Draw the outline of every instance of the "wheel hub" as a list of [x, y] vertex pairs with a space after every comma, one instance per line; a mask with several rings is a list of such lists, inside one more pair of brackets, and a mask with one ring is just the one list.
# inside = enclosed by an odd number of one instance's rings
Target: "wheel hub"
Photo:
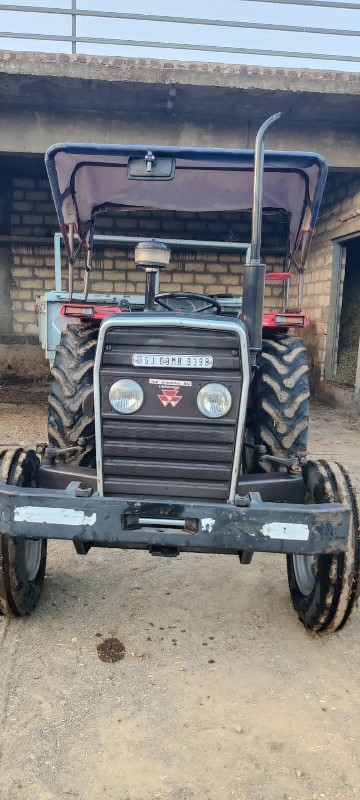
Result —
[[318, 558], [316, 555], [304, 555], [298, 554], [293, 556], [293, 565], [297, 583], [300, 590], [303, 595], [306, 596], [310, 595], [314, 587], [316, 581]]
[[24, 544], [25, 546], [25, 563], [29, 581], [34, 581], [40, 568], [42, 552], [42, 539], [31, 540], [33, 539], [26, 539]]

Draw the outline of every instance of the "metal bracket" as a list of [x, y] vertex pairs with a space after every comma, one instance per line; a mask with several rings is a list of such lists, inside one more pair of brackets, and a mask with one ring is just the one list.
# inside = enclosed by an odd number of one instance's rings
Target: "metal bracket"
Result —
[[306, 462], [306, 454], [302, 453], [299, 453], [294, 455], [287, 458], [283, 458], [266, 454], [260, 457], [259, 462], [268, 461], [275, 464], [286, 467], [287, 471], [291, 474], [296, 474], [301, 473], [302, 469]]
[[144, 157], [144, 158], [146, 165], [146, 169], [148, 173], [151, 173], [152, 169], [152, 167], [155, 163], [156, 162], [156, 158], [152, 152], [148, 151]]
[[249, 496], [247, 496], [235, 495], [234, 502], [236, 507], [249, 507], [250, 505], [250, 500]]
[[252, 450], [258, 454], [262, 456], [266, 456], [266, 448], [264, 445], [260, 444], [255, 444], [248, 442], [244, 441], [244, 447], [246, 447]]
[[84, 483], [80, 483], [76, 489], [75, 492], [75, 496], [78, 497], [89, 497], [93, 494], [93, 490], [91, 486], [89, 486]]
[[87, 554], [91, 548], [91, 543], [77, 540], [73, 541], [76, 552], [79, 555], [87, 555]]
[[239, 551], [239, 559], [241, 564], [243, 565], [247, 565], [251, 563], [253, 556], [253, 551]]
[[89, 437], [80, 437], [78, 441], [78, 445], [66, 448], [58, 448], [48, 444], [49, 443], [40, 443], [36, 445], [36, 454], [44, 456], [44, 463], [52, 464], [58, 456], [74, 453], [84, 453], [88, 444], [94, 441], [95, 437], [91, 436]]
[[53, 464], [58, 456], [66, 455], [73, 453], [82, 453], [85, 451], [85, 447], [81, 446], [75, 446], [67, 448], [57, 448], [48, 444], [42, 454], [44, 455], [43, 462], [45, 464]]

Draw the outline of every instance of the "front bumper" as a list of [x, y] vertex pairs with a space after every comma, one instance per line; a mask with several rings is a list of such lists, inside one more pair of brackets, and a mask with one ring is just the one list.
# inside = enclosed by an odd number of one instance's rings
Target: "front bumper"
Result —
[[114, 497], [101, 497], [94, 493], [89, 497], [78, 497], [78, 484], [74, 483], [63, 490], [23, 488], [8, 486], [0, 487], [0, 533], [19, 537], [72, 540], [80, 553], [83, 545], [155, 550], [163, 548], [171, 550], [214, 553], [264, 552], [313, 554], [342, 552], [346, 549], [349, 529], [350, 511], [348, 506], [337, 503], [313, 505], [262, 502], [259, 495], [240, 499], [241, 505], [163, 501], [153, 502]]

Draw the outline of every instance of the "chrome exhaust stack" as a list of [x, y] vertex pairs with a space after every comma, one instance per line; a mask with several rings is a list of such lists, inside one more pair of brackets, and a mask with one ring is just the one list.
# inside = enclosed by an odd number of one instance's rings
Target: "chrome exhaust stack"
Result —
[[251, 254], [250, 262], [246, 264], [244, 273], [243, 296], [242, 317], [247, 327], [248, 331], [250, 350], [255, 353], [261, 351], [262, 345], [262, 322], [264, 299], [266, 265], [260, 260], [261, 250], [262, 218], [264, 165], [264, 144], [267, 133], [281, 117], [281, 112], [273, 115], [264, 122], [259, 129], [256, 137], [254, 157], [254, 177], [252, 223]]

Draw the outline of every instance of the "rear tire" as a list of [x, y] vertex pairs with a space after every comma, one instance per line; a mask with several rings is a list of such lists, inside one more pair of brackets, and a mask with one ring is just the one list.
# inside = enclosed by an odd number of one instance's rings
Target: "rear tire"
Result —
[[[0, 534], [0, 614], [9, 617], [19, 617], [28, 615], [35, 609], [42, 590], [46, 567], [47, 547], [47, 541], [43, 539], [34, 540]], [[37, 474], [40, 462], [33, 450], [24, 450], [20, 448], [13, 448], [0, 451], [0, 468], [1, 482], [10, 485], [25, 487], [36, 486]]]
[[[309, 390], [308, 367], [306, 351], [303, 341], [299, 337], [288, 335], [263, 340], [263, 347], [256, 379], [255, 404], [255, 440], [257, 444], [264, 444], [269, 455], [286, 458], [294, 454], [306, 452], [309, 420]], [[265, 462], [258, 462], [258, 467], [264, 471], [280, 470], [279, 466]]]
[[63, 331], [60, 342], [56, 350], [49, 393], [48, 434], [49, 443], [55, 447], [64, 448], [76, 446], [80, 437], [90, 438], [90, 442], [84, 453], [59, 456], [57, 460], [67, 463], [89, 467], [95, 467], [94, 415], [86, 415], [83, 410], [83, 403], [86, 398], [93, 390], [93, 371], [98, 333], [98, 327], [90, 323], [79, 325], [71, 324]]
[[356, 497], [347, 473], [341, 465], [323, 460], [308, 462], [303, 471], [308, 502], [323, 503], [340, 502], [349, 505], [351, 510], [348, 546], [344, 553], [334, 554], [323, 554], [318, 556], [288, 555], [287, 560], [288, 581], [293, 604], [300, 620], [306, 628], [318, 633], [333, 632], [342, 628], [350, 618], [359, 596], [360, 548], [359, 513]]

